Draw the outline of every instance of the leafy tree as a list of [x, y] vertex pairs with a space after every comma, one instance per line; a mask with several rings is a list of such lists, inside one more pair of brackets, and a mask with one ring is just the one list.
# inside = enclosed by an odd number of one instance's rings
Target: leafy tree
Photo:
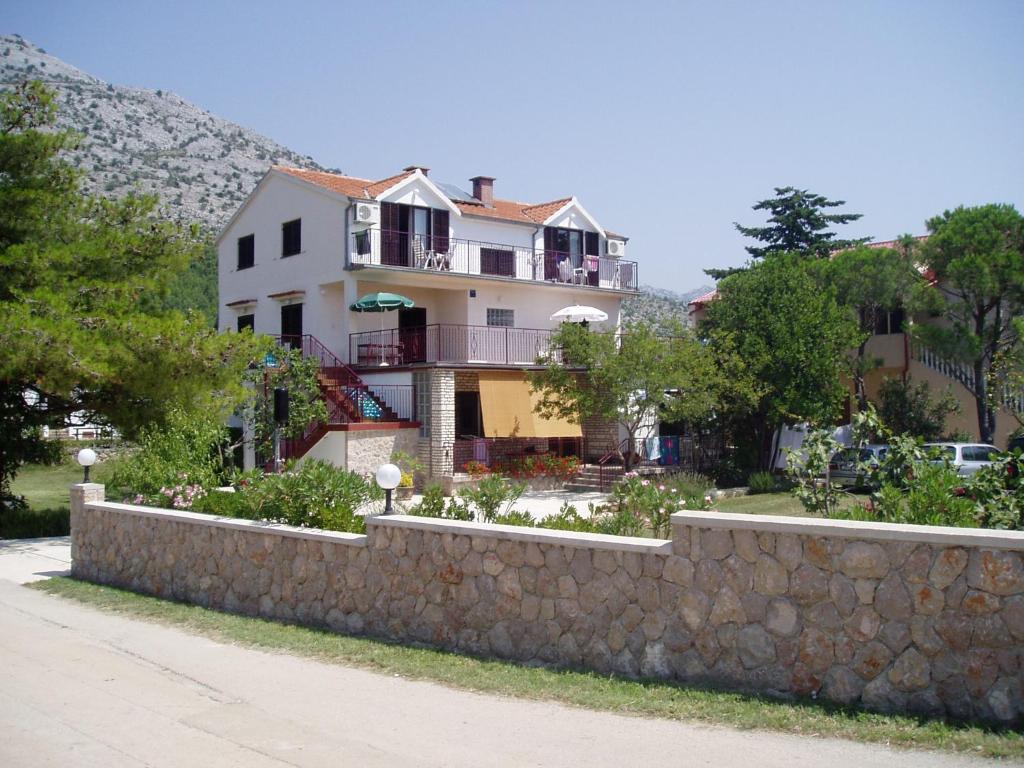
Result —
[[999, 360], [1021, 342], [1020, 329], [1013, 321], [1024, 313], [1024, 217], [1011, 205], [992, 204], [971, 208], [961, 207], [930, 219], [927, 223], [931, 235], [921, 249], [924, 263], [932, 272], [946, 298], [942, 312], [947, 323], [916, 326], [914, 338], [939, 353], [969, 367], [969, 388], [974, 396], [981, 441], [990, 442], [995, 438], [997, 398], [992, 396], [988, 383]]
[[736, 391], [753, 393], [751, 397], [734, 402], [727, 414], [739, 439], [752, 439], [760, 468], [771, 468], [771, 437], [781, 425], [808, 421], [819, 425], [834, 420], [847, 394], [840, 377], [849, 369], [848, 350], [858, 344], [861, 336], [856, 321], [836, 301], [834, 289], [822, 282], [819, 268], [796, 253], [772, 257], [720, 282], [718, 299], [710, 304], [701, 331], [721, 359], [734, 360], [729, 376], [732, 381], [743, 380]]
[[859, 410], [865, 410], [868, 402], [865, 387], [865, 375], [878, 366], [879, 360], [866, 356], [867, 343], [879, 319], [889, 312], [898, 309], [909, 312], [925, 303], [928, 293], [914, 262], [912, 239], [904, 238], [899, 249], [873, 248], [862, 245], [840, 251], [823, 264], [827, 281], [835, 288], [837, 299], [861, 325], [862, 333], [851, 372]]
[[[551, 347], [562, 352], [543, 361], [547, 367], [530, 375], [532, 387], [541, 394], [536, 411], [544, 416], [582, 420], [588, 417], [597, 417], [622, 425], [632, 447], [640, 426], [654, 415], [666, 421], [702, 421], [710, 416], [718, 401], [723, 383], [710, 351], [692, 335], [677, 326], [672, 336], [658, 336], [650, 325], [642, 324], [630, 326], [624, 334], [592, 332], [578, 324], [564, 323], [554, 335]], [[624, 458], [628, 466], [630, 459], [628, 452]]]
[[1023, 429], [1024, 427], [1024, 317], [1018, 317], [1013, 319], [1015, 343], [1001, 352], [993, 364], [991, 379], [991, 384], [1001, 403], [1014, 417]]
[[[755, 260], [778, 254], [794, 253], [813, 258], [827, 258], [832, 252], [867, 242], [870, 238], [853, 239], [836, 239], [836, 234], [829, 229], [833, 225], [850, 223], [861, 218], [861, 214], [827, 213], [828, 209], [845, 205], [845, 201], [832, 201], [821, 195], [792, 187], [775, 188], [775, 197], [759, 201], [753, 207], [754, 211], [769, 211], [768, 227], [747, 227], [734, 222], [736, 229], [744, 235], [766, 245], [760, 246], [747, 246], [746, 250]], [[721, 279], [742, 269], [711, 269], [704, 272], [715, 279]]]
[[56, 109], [53, 93], [35, 81], [0, 95], [0, 316], [0, 393], [9, 406], [0, 411], [0, 495], [9, 496], [9, 484], [21, 463], [37, 456], [40, 424], [63, 424], [73, 414], [113, 427], [130, 439], [146, 425], [163, 423], [172, 409], [209, 409], [222, 412], [243, 397], [242, 373], [259, 346], [251, 337], [218, 334], [199, 317], [161, 308], [170, 284], [196, 256], [200, 245], [194, 233], [157, 218], [155, 198], [131, 197], [116, 201], [90, 198], [80, 191], [80, 177], [58, 155], [75, 144], [72, 135], [54, 129]]
[[202, 248], [201, 255], [192, 261], [186, 271], [178, 275], [170, 287], [164, 306], [168, 309], [176, 309], [183, 312], [196, 311], [203, 316], [210, 327], [215, 327], [217, 320], [217, 252], [212, 243], [206, 242]]
[[269, 456], [272, 449], [272, 440], [275, 429], [273, 395], [274, 388], [285, 388], [289, 394], [288, 421], [281, 427], [281, 438], [292, 439], [301, 437], [310, 426], [326, 421], [329, 414], [318, 383], [319, 361], [314, 358], [303, 358], [301, 351], [281, 348], [273, 351], [278, 363], [274, 369], [255, 364], [245, 373], [251, 394], [244, 408], [246, 422], [251, 426], [253, 443], [257, 454]]
[[956, 398], [948, 391], [937, 398], [932, 397], [928, 382], [917, 383], [891, 378], [884, 381], [879, 391], [879, 401], [878, 413], [883, 423], [896, 435], [908, 435], [927, 441], [939, 440], [945, 434], [945, 421], [947, 416], [959, 412], [960, 406]]

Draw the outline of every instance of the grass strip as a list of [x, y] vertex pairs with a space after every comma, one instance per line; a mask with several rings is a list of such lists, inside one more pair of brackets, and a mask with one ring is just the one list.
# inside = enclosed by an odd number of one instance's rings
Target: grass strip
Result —
[[336, 634], [329, 631], [225, 613], [68, 578], [55, 578], [30, 585], [34, 588], [134, 618], [161, 623], [223, 641], [269, 651], [283, 652], [334, 664], [342, 664], [483, 693], [546, 701], [608, 712], [703, 723], [751, 730], [763, 729], [799, 735], [832, 737], [910, 748], [943, 750], [995, 758], [1024, 758], [1024, 734], [1018, 731], [905, 716], [869, 713], [813, 701], [780, 701], [765, 697], [681, 685], [658, 680], [632, 680], [593, 673], [521, 666], [510, 662], [476, 658], [455, 653]]

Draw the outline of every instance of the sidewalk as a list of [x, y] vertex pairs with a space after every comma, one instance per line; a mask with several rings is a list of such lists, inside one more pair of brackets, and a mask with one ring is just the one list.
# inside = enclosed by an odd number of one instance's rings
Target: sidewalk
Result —
[[0, 539], [0, 581], [7, 581], [21, 584], [70, 573], [71, 559], [71, 546], [70, 537], [54, 537], [33, 539]]

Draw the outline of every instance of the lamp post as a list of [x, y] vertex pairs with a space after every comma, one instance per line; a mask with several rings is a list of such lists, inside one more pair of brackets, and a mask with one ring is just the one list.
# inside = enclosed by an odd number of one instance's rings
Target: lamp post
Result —
[[376, 481], [379, 487], [386, 491], [386, 503], [384, 513], [386, 515], [395, 513], [392, 504], [392, 492], [400, 484], [401, 478], [401, 471], [399, 467], [394, 464], [388, 463], [380, 466], [376, 473]]
[[77, 453], [77, 461], [84, 469], [84, 474], [83, 483], [89, 483], [89, 473], [90, 467], [97, 461], [97, 454], [90, 448], [84, 448]]

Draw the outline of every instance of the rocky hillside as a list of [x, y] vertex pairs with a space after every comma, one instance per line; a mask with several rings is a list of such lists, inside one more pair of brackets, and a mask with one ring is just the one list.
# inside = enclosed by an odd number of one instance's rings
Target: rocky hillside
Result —
[[[201, 221], [211, 233], [217, 231], [250, 193], [271, 163], [321, 168], [313, 159], [296, 153], [258, 133], [218, 117], [170, 92], [109, 84], [64, 62], [18, 35], [4, 35], [0, 37], [0, 86], [9, 86], [27, 79], [41, 79], [57, 92], [60, 105], [59, 124], [82, 135], [79, 147], [69, 159], [83, 170], [88, 191], [117, 197], [134, 190], [158, 194], [169, 216], [185, 222]], [[686, 303], [709, 288], [703, 287], [684, 294], [642, 285], [640, 295], [625, 302], [626, 319], [660, 323], [671, 317], [686, 321]], [[175, 306], [198, 308], [212, 318], [216, 315], [216, 273], [213, 253], [196, 265], [175, 290]]]
[[624, 321], [629, 322], [644, 322], [651, 323], [664, 329], [670, 320], [677, 320], [688, 325], [687, 305], [693, 299], [711, 290], [711, 286], [703, 286], [684, 293], [678, 293], [670, 290], [641, 285], [640, 294], [625, 301], [623, 305]]
[[135, 189], [159, 194], [171, 216], [186, 221], [199, 221], [215, 232], [246, 198], [271, 163], [320, 168], [311, 158], [302, 156], [253, 131], [216, 116], [170, 92], [109, 84], [70, 65], [17, 35], [0, 35], [0, 81], [6, 86], [28, 79], [40, 79], [56, 90], [60, 101], [59, 124], [81, 134], [81, 143], [71, 160], [85, 171], [87, 188], [93, 192], [118, 196]]

